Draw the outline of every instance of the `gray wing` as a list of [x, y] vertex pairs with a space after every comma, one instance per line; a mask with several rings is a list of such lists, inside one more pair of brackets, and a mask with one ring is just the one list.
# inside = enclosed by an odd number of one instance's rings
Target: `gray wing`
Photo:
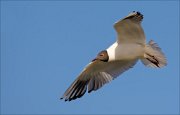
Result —
[[128, 16], [123, 19], [119, 21], [114, 24], [114, 27], [116, 31], [118, 36], [117, 41], [117, 42], [121, 44], [124, 43], [132, 43], [145, 44], [145, 37], [143, 29], [141, 26], [141, 22], [143, 18], [143, 15], [141, 13], [137, 12], [133, 12], [128, 15]]
[[62, 97], [61, 98], [61, 99], [65, 99], [65, 101], [69, 101], [82, 97], [85, 93], [88, 88], [88, 93], [92, 92], [90, 91], [95, 91], [100, 88], [105, 84], [109, 82], [118, 76], [125, 71], [134, 66], [137, 61], [138, 60], [133, 60], [131, 61], [117, 61], [109, 62], [95, 61], [90, 63], [83, 71], [79, 76], [71, 85], [66, 91]]

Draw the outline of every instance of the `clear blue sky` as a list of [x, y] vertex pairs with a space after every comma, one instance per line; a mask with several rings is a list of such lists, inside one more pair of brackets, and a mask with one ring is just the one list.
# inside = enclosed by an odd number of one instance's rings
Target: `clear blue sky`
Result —
[[[122, 114], [179, 114], [179, 24], [179, 2], [177, 1], [129, 1], [85, 1], [87, 2], [79, 1], [60, 1], [43, 1], [36, 2], [30, 1], [26, 2], [20, 1], [1, 1], [1, 114], [66, 114], [70, 113], [79, 114], [101, 114], [105, 113]], [[144, 15], [144, 19], [142, 23], [148, 42], [151, 38], [160, 45], [168, 60], [168, 65], [161, 69], [154, 69], [145, 67], [141, 62], [137, 63], [134, 68], [124, 73], [119, 77], [103, 87], [99, 90], [90, 94], [86, 93], [82, 98], [69, 102], [65, 102], [59, 99], [81, 71], [96, 55], [100, 51], [105, 49], [111, 45], [116, 39], [116, 33], [113, 27], [114, 22], [122, 18], [134, 10], [139, 11]]]

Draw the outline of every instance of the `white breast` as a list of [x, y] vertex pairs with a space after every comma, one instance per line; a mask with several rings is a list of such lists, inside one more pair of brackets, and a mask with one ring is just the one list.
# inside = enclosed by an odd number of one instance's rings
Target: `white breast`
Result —
[[109, 57], [109, 61], [118, 60], [124, 60], [135, 59], [140, 57], [143, 56], [144, 52], [144, 46], [142, 45], [133, 43], [132, 45], [132, 43], [124, 44], [120, 44], [120, 45], [116, 42], [110, 46], [107, 50]]

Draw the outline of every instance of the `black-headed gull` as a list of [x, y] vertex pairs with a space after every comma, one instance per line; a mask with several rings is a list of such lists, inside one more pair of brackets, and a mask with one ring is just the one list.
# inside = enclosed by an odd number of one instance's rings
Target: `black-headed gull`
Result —
[[84, 69], [77, 78], [66, 91], [62, 97], [61, 98], [61, 99], [65, 99], [65, 101], [70, 101], [79, 98], [84, 95], [87, 89], [89, 94], [91, 91], [95, 91], [100, 88], [105, 84], [117, 77], [125, 71], [134, 66], [139, 59], [140, 59], [145, 66], [160, 68], [168, 64], [165, 57], [163, 53], [156, 43], [155, 42], [151, 40], [147, 45], [146, 43], [145, 36], [142, 26], [141, 28], [141, 24], [143, 17], [143, 16], [140, 12], [136, 12], [134, 11], [124, 18], [120, 20], [114, 24], [114, 27], [117, 33], [117, 41], [108, 48], [98, 53], [97, 57], [90, 62]]

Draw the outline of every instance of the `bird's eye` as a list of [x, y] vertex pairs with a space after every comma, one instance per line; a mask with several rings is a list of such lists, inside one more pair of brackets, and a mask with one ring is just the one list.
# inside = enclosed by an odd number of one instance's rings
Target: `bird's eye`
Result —
[[104, 54], [100, 54], [100, 56], [104, 56]]

